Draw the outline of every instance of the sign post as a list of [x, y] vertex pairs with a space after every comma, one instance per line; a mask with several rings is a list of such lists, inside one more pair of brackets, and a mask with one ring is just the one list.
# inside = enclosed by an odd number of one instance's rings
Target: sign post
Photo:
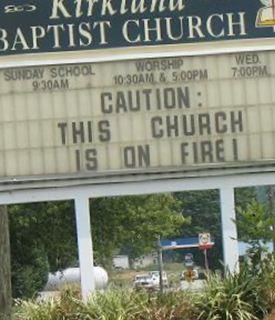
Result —
[[213, 242], [211, 241], [211, 237], [210, 233], [200, 233], [199, 236], [199, 249], [203, 250], [204, 254], [205, 268], [207, 272], [209, 271], [209, 267], [207, 254], [207, 250], [213, 247]]
[[209, 267], [207, 253], [207, 249], [202, 250], [204, 251], [205, 268], [207, 272], [209, 271]]
[[159, 280], [160, 292], [162, 295], [163, 291], [163, 258], [161, 242], [160, 237], [159, 235], [157, 241], [158, 257], [159, 273]]
[[223, 246], [224, 264], [227, 269], [230, 273], [239, 272], [239, 255], [238, 250], [237, 229], [234, 220], [236, 220], [235, 210], [234, 189], [231, 185], [227, 185], [220, 190], [222, 226], [223, 240]]
[[77, 231], [79, 258], [80, 265], [81, 281], [82, 297], [85, 302], [87, 302], [90, 294], [95, 291], [95, 278], [94, 274], [93, 253], [91, 232], [90, 219], [89, 198], [80, 194], [75, 199], [75, 207], [77, 227]]

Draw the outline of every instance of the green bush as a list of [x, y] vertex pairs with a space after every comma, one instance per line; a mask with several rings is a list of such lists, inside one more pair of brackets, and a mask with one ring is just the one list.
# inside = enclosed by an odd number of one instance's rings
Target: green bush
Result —
[[259, 319], [253, 315], [253, 308], [247, 300], [250, 300], [249, 295], [251, 291], [250, 288], [246, 288], [247, 284], [248, 283], [241, 285], [238, 280], [238, 275], [230, 276], [224, 280], [218, 275], [213, 275], [208, 278], [206, 286], [201, 300], [199, 300], [197, 307], [201, 312], [199, 316], [199, 320], [214, 320], [218, 319], [231, 320], [254, 320]]
[[238, 274], [228, 274], [226, 278], [213, 274], [209, 274], [204, 289], [200, 292], [193, 293], [191, 292], [173, 291], [162, 294], [126, 289], [110, 289], [105, 292], [98, 292], [92, 295], [87, 305], [81, 302], [79, 290], [74, 288], [62, 290], [61, 297], [55, 300], [20, 302], [14, 316], [14, 320], [263, 320], [268, 313], [275, 305], [275, 256], [269, 255], [258, 265], [257, 274], [252, 264], [244, 264]]
[[265, 294], [263, 288], [262, 278], [253, 275], [249, 267], [245, 265], [238, 274], [229, 274], [223, 280], [220, 275], [210, 274], [208, 276], [204, 290], [200, 299], [198, 299], [197, 308], [201, 311], [199, 317], [200, 320], [214, 320], [218, 319], [225, 320], [254, 320], [263, 319], [264, 315], [267, 314], [269, 305], [265, 298]]
[[17, 304], [17, 310], [14, 315], [14, 320], [167, 320], [188, 320], [197, 319], [193, 315], [193, 307], [190, 299], [183, 292], [169, 293], [163, 295], [151, 294], [142, 291], [138, 292], [131, 290], [109, 290], [103, 293], [99, 292], [93, 295], [87, 304], [82, 303], [70, 290], [62, 291], [61, 298], [55, 300], [51, 299], [44, 301], [27, 301], [29, 302], [19, 301]]
[[30, 249], [26, 255], [29, 259], [29, 262], [22, 259], [13, 259], [12, 264], [12, 283], [13, 297], [18, 298], [30, 298], [34, 296], [37, 292], [37, 291], [41, 290], [47, 281], [48, 277], [49, 270], [49, 266], [46, 254], [45, 254], [44, 250], [35, 248], [36, 249]]
[[267, 254], [265, 258], [263, 259], [259, 265], [256, 276], [258, 277], [260, 284], [260, 290], [259, 294], [265, 302], [267, 305], [270, 312], [275, 306], [275, 258], [274, 254]]

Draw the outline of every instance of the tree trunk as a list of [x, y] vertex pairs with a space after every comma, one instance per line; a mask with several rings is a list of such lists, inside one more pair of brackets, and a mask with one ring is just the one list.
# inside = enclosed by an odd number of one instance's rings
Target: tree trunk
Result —
[[[269, 203], [270, 215], [275, 215], [275, 187], [273, 186], [268, 186], [268, 199]], [[272, 241], [273, 243], [273, 252], [275, 252], [275, 235], [274, 233], [273, 237]], [[275, 225], [273, 224], [272, 226], [273, 232], [275, 232]]]
[[9, 232], [9, 228], [7, 208], [6, 206], [0, 206], [0, 319], [6, 320], [11, 319], [12, 294], [11, 291], [11, 280], [10, 259], [10, 251]]

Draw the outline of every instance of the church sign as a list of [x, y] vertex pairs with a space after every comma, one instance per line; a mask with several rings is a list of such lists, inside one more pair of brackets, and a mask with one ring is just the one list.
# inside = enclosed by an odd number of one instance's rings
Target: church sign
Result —
[[120, 0], [30, 0], [2, 0], [0, 6], [0, 55], [47, 52], [54, 52], [147, 46], [195, 43], [228, 40], [274, 38], [275, 12], [275, 0]]

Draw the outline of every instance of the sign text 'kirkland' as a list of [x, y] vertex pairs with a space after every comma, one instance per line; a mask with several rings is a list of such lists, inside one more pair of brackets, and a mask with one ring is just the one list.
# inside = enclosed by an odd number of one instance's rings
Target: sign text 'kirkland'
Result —
[[0, 5], [0, 55], [28, 53], [69, 51], [155, 45], [190, 43], [226, 40], [270, 38], [274, 37], [275, 13], [275, 5], [274, 0], [140, 0], [49, 0], [45, 1], [37, 0], [28, 1], [16, 0], [11, 1], [3, 0]]

